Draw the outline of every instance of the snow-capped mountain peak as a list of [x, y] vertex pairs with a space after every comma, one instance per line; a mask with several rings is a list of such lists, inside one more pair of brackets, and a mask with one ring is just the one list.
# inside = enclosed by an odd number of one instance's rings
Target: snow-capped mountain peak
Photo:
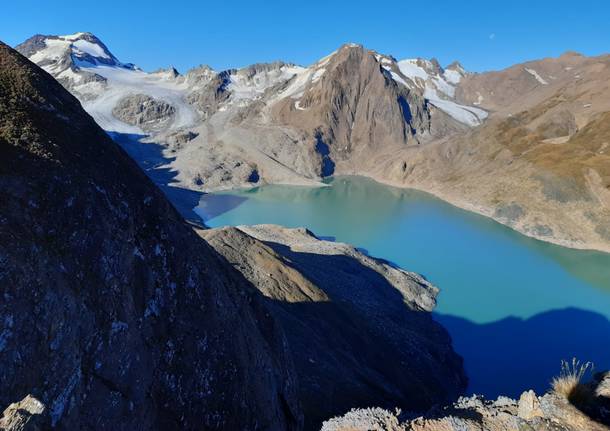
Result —
[[397, 62], [394, 58], [377, 54], [376, 57], [381, 66], [397, 84], [403, 85], [412, 90], [417, 89], [434, 106], [461, 123], [471, 126], [478, 126], [487, 116], [487, 112], [478, 108], [460, 104], [455, 101], [456, 89], [463, 77], [468, 74], [460, 64], [455, 62], [443, 69], [435, 58], [429, 60], [420, 58], [406, 59]]
[[49, 71], [58, 72], [67, 68], [88, 67], [99, 65], [134, 68], [132, 64], [123, 64], [113, 55], [99, 38], [89, 32], [81, 32], [73, 34], [56, 36], [48, 35], [37, 35], [18, 45], [17, 49], [29, 58]]

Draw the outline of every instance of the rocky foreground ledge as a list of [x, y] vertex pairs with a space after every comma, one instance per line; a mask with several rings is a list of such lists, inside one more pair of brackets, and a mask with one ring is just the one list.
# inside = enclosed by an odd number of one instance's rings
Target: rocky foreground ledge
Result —
[[483, 431], [610, 431], [610, 373], [599, 373], [595, 379], [587, 384], [579, 386], [579, 394], [562, 394], [553, 390], [539, 397], [532, 390], [523, 392], [518, 400], [500, 396], [494, 401], [488, 401], [479, 396], [463, 397], [450, 406], [433, 410], [422, 416], [412, 417], [397, 410], [393, 412], [380, 408], [354, 409], [343, 416], [330, 419], [323, 424], [321, 431]]

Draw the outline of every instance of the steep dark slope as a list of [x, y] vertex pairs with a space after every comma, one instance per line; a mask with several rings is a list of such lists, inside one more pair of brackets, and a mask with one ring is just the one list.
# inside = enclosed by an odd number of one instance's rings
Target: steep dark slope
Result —
[[206, 230], [202, 233], [212, 246], [230, 262], [269, 299], [269, 308], [284, 327], [299, 379], [299, 396], [305, 415], [306, 429], [319, 429], [324, 420], [357, 407], [381, 406], [391, 409], [398, 407], [410, 411], [422, 411], [433, 405], [446, 403], [456, 398], [465, 388], [466, 383], [461, 360], [451, 348], [451, 341], [445, 330], [433, 320], [430, 311], [434, 308], [437, 289], [418, 276], [392, 267], [381, 261], [371, 258], [344, 244], [319, 240], [303, 229], [288, 229], [277, 226], [260, 226]]
[[290, 363], [284, 355], [285, 343], [281, 332], [261, 306], [254, 290], [190, 229], [156, 187], [82, 109], [79, 103], [49, 75], [0, 42], [0, 298], [0, 408], [31, 394], [46, 404], [50, 422], [59, 429], [299, 429], [301, 420]]

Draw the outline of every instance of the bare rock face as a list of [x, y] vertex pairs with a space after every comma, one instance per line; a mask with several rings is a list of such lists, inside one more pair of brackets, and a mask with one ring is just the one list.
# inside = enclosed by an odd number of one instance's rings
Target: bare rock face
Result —
[[321, 431], [407, 431], [406, 425], [399, 420], [400, 411], [393, 412], [380, 408], [368, 408], [366, 409], [355, 409], [351, 410], [341, 417], [336, 417], [324, 422]]
[[269, 308], [285, 329], [298, 377], [300, 400], [303, 406], [307, 429], [318, 429], [323, 420], [356, 407], [378, 405], [388, 408], [399, 406], [406, 409], [424, 410], [435, 404], [449, 402], [460, 394], [466, 383], [461, 361], [451, 348], [451, 341], [442, 327], [433, 321], [429, 312], [434, 307], [437, 289], [419, 276], [393, 267], [387, 263], [367, 256], [345, 244], [321, 241], [304, 229], [290, 229], [268, 225], [248, 227], [215, 229], [201, 232], [208, 242], [244, 275], [266, 297]]
[[540, 407], [540, 403], [537, 396], [533, 390], [529, 390], [522, 393], [518, 402], [518, 416], [523, 419], [530, 420], [534, 418], [543, 416], [543, 413]]
[[293, 97], [286, 98], [273, 107], [273, 114], [278, 123], [289, 125], [308, 132], [313, 139], [328, 145], [331, 159], [348, 159], [352, 153], [365, 153], [389, 146], [393, 147], [417, 142], [417, 135], [430, 130], [430, 120], [425, 101], [421, 95], [394, 81], [383, 69], [373, 53], [360, 46], [346, 45], [328, 59], [318, 70], [319, 78], [312, 83], [298, 100]]
[[0, 406], [7, 407], [30, 394], [45, 405], [51, 427], [61, 430], [86, 429], [300, 429], [302, 422], [295, 379], [282, 330], [270, 316], [258, 291], [198, 237], [134, 162], [82, 110], [80, 103], [47, 74], [6, 45], [0, 43], [0, 298]]
[[30, 395], [28, 395], [22, 400], [10, 405], [4, 410], [3, 415], [0, 419], [0, 430], [9, 431], [41, 431], [49, 427], [48, 409], [38, 400]]
[[532, 391], [525, 391], [518, 402], [509, 398], [501, 397], [494, 401], [489, 401], [477, 396], [461, 398], [451, 406], [433, 409], [424, 415], [417, 417], [398, 411], [394, 413], [387, 410], [377, 408], [355, 409], [343, 416], [330, 419], [323, 423], [322, 431], [337, 431], [341, 430], [362, 431], [488, 431], [606, 431], [610, 430], [610, 418], [602, 416], [606, 408], [598, 399], [588, 401], [590, 407], [596, 410], [597, 415], [593, 416], [570, 403], [566, 398], [551, 392], [539, 397]]
[[229, 81], [226, 73], [222, 73], [218, 74], [205, 65], [187, 72], [185, 80], [191, 89], [185, 99], [195, 107], [203, 120], [207, 119], [215, 113], [216, 113], [222, 103], [228, 99], [230, 93], [225, 89]]
[[597, 377], [598, 382], [596, 386], [595, 392], [598, 397], [605, 397], [610, 403], [610, 372], [600, 373]]
[[163, 128], [166, 123], [171, 121], [176, 111], [174, 107], [165, 101], [155, 99], [149, 96], [142, 94], [138, 94], [125, 97], [119, 101], [112, 111], [113, 116], [122, 121], [128, 124], [140, 127], [144, 130], [156, 129]]

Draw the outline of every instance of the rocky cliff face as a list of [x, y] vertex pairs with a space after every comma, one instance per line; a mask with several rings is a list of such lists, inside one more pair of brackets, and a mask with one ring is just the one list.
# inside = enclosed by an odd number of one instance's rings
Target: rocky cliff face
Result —
[[165, 102], [157, 100], [149, 96], [141, 94], [127, 96], [119, 101], [112, 111], [112, 115], [116, 118], [128, 124], [140, 127], [145, 130], [153, 130], [157, 128], [163, 128], [172, 118], [175, 114], [175, 108], [171, 105]]
[[379, 148], [415, 144], [421, 135], [426, 136], [430, 131], [430, 118], [425, 101], [422, 95], [395, 81], [381, 65], [374, 52], [357, 45], [346, 45], [318, 64], [311, 82], [302, 88], [292, 88], [291, 83], [280, 95], [284, 97], [270, 108], [275, 122], [307, 131], [313, 144], [327, 146], [328, 150], [317, 149], [323, 156], [326, 150], [332, 159], [341, 160], [349, 159], [351, 154], [375, 151]]
[[[46, 426], [64, 429], [299, 429], [302, 423], [295, 378], [282, 332], [263, 306], [259, 293], [196, 235], [129, 157], [104, 133], [82, 109], [79, 102], [50, 77], [8, 46], [0, 44], [0, 314], [0, 405], [6, 407], [30, 394], [44, 406]], [[9, 411], [32, 415], [40, 410], [37, 403], [27, 402], [28, 409], [15, 408]]]
[[449, 336], [440, 325], [433, 321], [429, 312], [434, 307], [437, 289], [417, 275], [392, 267], [387, 263], [364, 255], [349, 245], [319, 240], [305, 230], [265, 225], [250, 227], [216, 229], [200, 232], [209, 243], [244, 275], [265, 297], [273, 314], [286, 330], [288, 345], [294, 359], [299, 386], [299, 398], [304, 409], [306, 429], [319, 429], [323, 420], [358, 406], [378, 405], [389, 408], [399, 405], [405, 409], [419, 411], [454, 400], [465, 387], [466, 380], [462, 370], [461, 359], [451, 349]]

